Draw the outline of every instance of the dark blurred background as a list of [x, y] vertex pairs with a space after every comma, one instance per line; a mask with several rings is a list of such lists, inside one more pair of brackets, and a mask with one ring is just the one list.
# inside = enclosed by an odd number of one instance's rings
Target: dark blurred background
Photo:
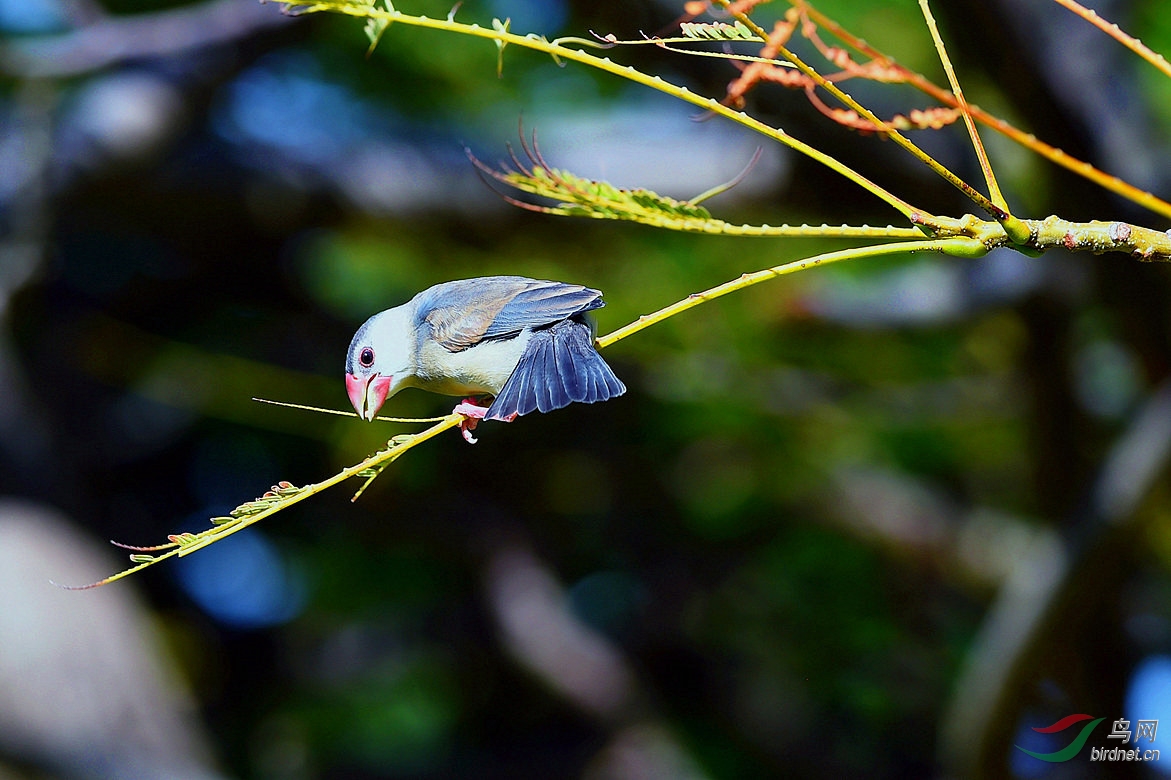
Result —
[[[793, 275], [708, 304], [618, 344], [605, 354], [631, 391], [618, 401], [483, 427], [473, 448], [452, 432], [409, 453], [353, 505], [342, 486], [205, 550], [96, 591], [62, 592], [47, 582], [91, 582], [126, 564], [104, 540], [150, 545], [177, 531], [195, 531], [278, 480], [312, 483], [358, 461], [405, 428], [259, 405], [252, 396], [344, 409], [343, 352], [360, 321], [441, 280], [505, 272], [584, 283], [606, 292], [601, 332], [737, 275], [847, 244], [674, 235], [635, 225], [542, 216], [509, 206], [478, 179], [463, 146], [490, 164], [505, 158], [522, 120], [554, 167], [686, 199], [736, 175], [763, 141], [637, 86], [509, 47], [499, 80], [492, 43], [392, 26], [371, 56], [359, 21], [322, 15], [294, 20], [251, 0], [0, 0], [0, 582], [0, 777], [495, 778], [1023, 777], [1160, 776], [1171, 763], [1091, 763], [1115, 719], [1171, 721], [1171, 269], [1118, 256], [995, 253], [975, 262], [915, 255]], [[954, 1], [935, 9], [970, 99], [1136, 185], [1170, 197], [1171, 81], [1054, 3]], [[742, 184], [707, 205], [732, 222], [888, 224], [897, 214], [819, 166], [768, 145]], [[832, 126], [799, 95], [764, 86], [750, 96], [751, 112], [834, 154], [925, 210], [959, 216], [968, 204], [890, 143]], [[668, 33], [682, 10], [669, 2], [468, 0], [457, 18], [549, 35]], [[985, 133], [1002, 184], [1020, 216], [1127, 220], [1163, 230], [1171, 224]], [[915, 3], [842, 0], [818, 5], [872, 43], [943, 82]], [[638, 47], [610, 54], [717, 97], [736, 73], [729, 64]], [[1162, 0], [1105, 3], [1097, 9], [1160, 51], [1171, 51], [1171, 16]], [[1074, 760], [1048, 764], [1016, 750], [1059, 751], [1076, 732], [1034, 733], [1073, 712], [1106, 718]], [[980, 180], [961, 127], [911, 136], [974, 184]], [[929, 104], [907, 89], [850, 82], [849, 90], [883, 116]], [[408, 391], [387, 405], [393, 415], [444, 414], [453, 400]], [[448, 5], [402, 0], [401, 10], [445, 17]]]

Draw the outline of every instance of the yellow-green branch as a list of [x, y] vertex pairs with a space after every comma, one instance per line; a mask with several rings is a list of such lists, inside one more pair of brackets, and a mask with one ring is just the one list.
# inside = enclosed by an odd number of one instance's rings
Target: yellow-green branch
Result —
[[943, 67], [968, 132], [971, 144], [985, 178], [991, 200], [998, 210], [994, 214], [1012, 240], [1018, 244], [1024, 244], [1029, 237], [1028, 229], [1019, 218], [1012, 216], [1009, 206], [1000, 189], [984, 146], [979, 135], [976, 124], [930, 8], [928, 0], [919, 0], [920, 9], [929, 30], [939, 59]]
[[1171, 79], [1171, 66], [1162, 55], [1152, 50], [1139, 40], [1121, 30], [1117, 24], [1109, 22], [1098, 15], [1096, 11], [1087, 8], [1074, 0], [1054, 0], [1056, 2], [1098, 28], [1149, 63]]
[[979, 256], [987, 251], [983, 243], [975, 239], [950, 238], [937, 240], [907, 241], [828, 252], [751, 273], [746, 273], [735, 279], [678, 301], [597, 339], [598, 349], [604, 348], [667, 319], [704, 303], [768, 280], [803, 270], [846, 260], [929, 251], [969, 257]]
[[[355, 499], [384, 468], [411, 449], [445, 431], [457, 427], [464, 418], [454, 412], [424, 431], [398, 436], [389, 441], [386, 448], [322, 481], [301, 487], [281, 482], [259, 498], [241, 505], [228, 516], [212, 519], [213, 526], [201, 532], [170, 535], [168, 543], [152, 547], [130, 547], [133, 566], [92, 584], [77, 586], [60, 586], [72, 590], [86, 590], [115, 582], [172, 557], [183, 557], [231, 535], [353, 477], [364, 477], [366, 481], [355, 495]], [[770, 279], [801, 270], [844, 260], [920, 251], [932, 251], [961, 256], [977, 256], [986, 252], [984, 242], [969, 238], [901, 242], [825, 253], [749, 274], [688, 297], [599, 338], [596, 343], [600, 349], [701, 304]]]
[[648, 75], [631, 66], [616, 63], [609, 59], [564, 45], [559, 41], [572, 42], [587, 46], [590, 42], [579, 39], [559, 39], [551, 41], [538, 35], [518, 35], [499, 26], [488, 28], [475, 24], [408, 14], [395, 10], [383, 10], [360, 4], [343, 2], [320, 2], [308, 4], [285, 3], [299, 13], [334, 12], [358, 18], [373, 19], [388, 24], [398, 24], [450, 32], [494, 41], [499, 45], [514, 45], [547, 54], [555, 59], [577, 62], [659, 91], [713, 113], [725, 117], [786, 146], [830, 168], [887, 203], [908, 218], [917, 210], [900, 198], [833, 157], [775, 127], [769, 125], [747, 114], [724, 105], [715, 99], [695, 93], [685, 87], [673, 84], [657, 76]]
[[[1106, 173], [1023, 130], [973, 104], [967, 104], [974, 119], [1055, 164], [1164, 217], [1171, 218], [1171, 204], [1149, 192], [1136, 187], [1114, 175]], [[828, 31], [851, 48], [873, 59], [892, 65], [896, 65], [896, 60], [851, 33], [838, 23], [807, 3], [789, 0], [816, 25]], [[905, 75], [905, 82], [946, 106], [959, 108], [955, 96], [920, 73], [898, 66]], [[1167, 67], [1165, 60], [1155, 55], [1162, 63], [1161, 70]]]
[[450, 414], [438, 423], [419, 433], [396, 437], [384, 448], [354, 466], [348, 467], [328, 479], [298, 488], [288, 483], [281, 483], [262, 496], [237, 508], [232, 515], [213, 519], [213, 527], [198, 533], [184, 533], [170, 536], [168, 543], [150, 548], [121, 547], [139, 551], [130, 558], [136, 565], [97, 582], [80, 586], [59, 585], [67, 590], [86, 590], [115, 582], [148, 567], [173, 557], [183, 557], [236, 533], [331, 487], [354, 477], [367, 477], [368, 481], [374, 478], [382, 469], [414, 447], [460, 424], [463, 419], [459, 414]]

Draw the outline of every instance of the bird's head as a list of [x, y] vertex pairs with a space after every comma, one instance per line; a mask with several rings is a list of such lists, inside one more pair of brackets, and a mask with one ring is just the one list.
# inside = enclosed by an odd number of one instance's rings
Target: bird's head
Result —
[[412, 313], [406, 305], [375, 314], [359, 328], [350, 344], [346, 362], [346, 387], [349, 398], [358, 415], [368, 421], [372, 420], [387, 398], [397, 393], [414, 374], [412, 354], [415, 340]]

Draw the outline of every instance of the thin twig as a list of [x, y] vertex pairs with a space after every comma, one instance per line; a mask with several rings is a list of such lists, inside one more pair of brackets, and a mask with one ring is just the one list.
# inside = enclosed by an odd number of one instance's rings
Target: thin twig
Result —
[[998, 207], [999, 212], [992, 212], [1015, 243], [1023, 245], [1030, 237], [1027, 228], [1019, 219], [1012, 216], [1011, 211], [1000, 189], [975, 123], [934, 18], [930, 10], [929, 0], [919, 0], [919, 5], [935, 46], [938, 56], [946, 74], [954, 97], [963, 117], [973, 149], [977, 157], [987, 185], [992, 202]]
[[1167, 77], [1171, 79], [1171, 64], [1160, 54], [1152, 50], [1136, 38], [1122, 31], [1118, 25], [1107, 21], [1098, 15], [1096, 11], [1086, 8], [1074, 0], [1053, 0], [1098, 28], [1159, 70]]

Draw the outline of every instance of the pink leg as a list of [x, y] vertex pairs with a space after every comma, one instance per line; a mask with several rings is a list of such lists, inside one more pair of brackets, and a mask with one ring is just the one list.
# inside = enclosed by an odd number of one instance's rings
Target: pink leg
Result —
[[[475, 398], [469, 397], [464, 399], [453, 408], [453, 413], [464, 415], [464, 419], [460, 424], [459, 428], [465, 440], [472, 444], [477, 443], [478, 440], [471, 435], [471, 431], [475, 430], [480, 420], [484, 419], [489, 407], [480, 405]], [[508, 422], [514, 421], [518, 415], [513, 414], [506, 417], [503, 421]]]
[[469, 444], [475, 444], [478, 440], [470, 434], [487, 413], [488, 407], [479, 405], [474, 398], [466, 398], [453, 408], [453, 413], [462, 414], [464, 418], [459, 427], [463, 437]]

